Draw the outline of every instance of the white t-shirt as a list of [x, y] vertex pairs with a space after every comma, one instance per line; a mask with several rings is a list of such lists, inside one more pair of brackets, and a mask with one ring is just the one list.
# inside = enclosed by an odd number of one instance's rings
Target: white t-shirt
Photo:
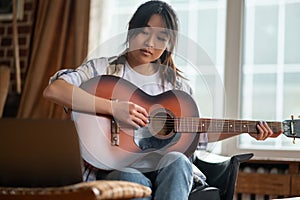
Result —
[[[59, 78], [64, 80], [67, 82], [76, 86], [80, 86], [84, 82], [85, 82], [94, 77], [107, 74], [106, 73], [107, 68], [111, 62], [110, 58], [99, 58], [88, 61], [80, 66], [76, 69], [64, 69], [60, 70], [53, 75], [50, 79], [50, 83]], [[156, 95], [165, 91], [174, 89], [173, 85], [169, 82], [165, 81], [163, 90], [161, 79], [158, 72], [154, 74], [149, 76], [140, 74], [131, 68], [127, 62], [126, 62], [124, 66], [124, 71], [122, 77], [135, 85], [140, 88], [145, 92], [151, 95]], [[192, 91], [189, 85], [183, 79], [179, 78], [181, 85], [180, 89], [186, 92], [192, 96]]]

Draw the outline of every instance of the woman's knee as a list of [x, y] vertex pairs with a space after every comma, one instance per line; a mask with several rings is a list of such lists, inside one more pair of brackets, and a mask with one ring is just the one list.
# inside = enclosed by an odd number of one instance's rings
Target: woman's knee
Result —
[[183, 153], [177, 152], [170, 152], [166, 154], [165, 154], [161, 160], [159, 164], [159, 166], [163, 168], [166, 167], [171, 166], [169, 165], [176, 166], [177, 168], [181, 168], [192, 171], [192, 166], [190, 161]]

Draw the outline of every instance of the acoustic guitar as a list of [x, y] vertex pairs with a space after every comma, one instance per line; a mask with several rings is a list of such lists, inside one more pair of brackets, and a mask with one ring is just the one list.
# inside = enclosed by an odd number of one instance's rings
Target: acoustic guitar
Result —
[[[215, 134], [218, 137], [228, 134], [235, 135], [243, 133], [257, 133], [257, 121], [219, 119], [199, 118], [199, 112], [196, 104], [191, 96], [184, 92], [179, 90], [171, 90], [155, 96], [148, 95], [136, 86], [124, 79], [115, 76], [105, 75], [93, 78], [79, 86], [90, 94], [108, 99], [122, 101], [131, 101], [145, 108], [150, 113], [148, 126], [135, 129], [115, 121], [112, 116], [102, 115], [97, 113], [93, 114], [73, 111], [72, 114], [78, 132], [83, 158], [89, 163], [98, 168], [106, 170], [115, 169], [120, 169], [130, 165], [136, 161], [151, 153], [157, 153], [162, 154], [173, 151], [178, 151], [183, 153], [187, 156], [191, 156], [197, 148], [199, 141], [199, 137], [201, 133]], [[300, 134], [294, 131], [300, 129], [300, 121], [292, 119], [281, 122], [268, 122], [268, 124], [275, 134], [271, 137], [277, 137], [283, 129], [284, 133], [287, 137], [299, 138]]]

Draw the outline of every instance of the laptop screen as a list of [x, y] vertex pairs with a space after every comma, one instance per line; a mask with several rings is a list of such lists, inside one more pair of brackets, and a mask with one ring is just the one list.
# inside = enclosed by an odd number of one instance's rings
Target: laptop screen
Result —
[[1, 137], [0, 144], [0, 186], [13, 187], [56, 187], [82, 182], [82, 162], [77, 134], [75, 126], [73, 122], [69, 120], [41, 119], [24, 119], [2, 118], [0, 121], [0, 133]]

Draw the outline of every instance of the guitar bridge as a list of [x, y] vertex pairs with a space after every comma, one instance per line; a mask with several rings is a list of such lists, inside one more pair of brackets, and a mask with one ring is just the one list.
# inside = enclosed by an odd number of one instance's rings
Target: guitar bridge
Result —
[[111, 121], [111, 145], [114, 146], [119, 146], [120, 139], [119, 136], [120, 132], [120, 128], [116, 120], [113, 118]]

